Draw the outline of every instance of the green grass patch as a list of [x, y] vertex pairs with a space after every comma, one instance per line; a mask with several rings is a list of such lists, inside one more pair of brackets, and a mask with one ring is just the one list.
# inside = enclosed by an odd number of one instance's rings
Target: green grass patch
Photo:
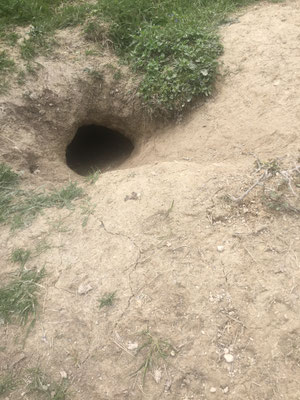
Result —
[[[18, 38], [10, 35], [14, 26], [30, 26], [29, 35], [20, 46], [21, 54], [25, 60], [31, 60], [39, 54], [49, 52], [54, 44], [53, 35], [55, 30], [83, 24], [83, 35], [89, 40], [94, 42], [112, 44], [115, 50], [122, 60], [128, 63], [134, 71], [140, 74], [142, 78], [138, 93], [149, 109], [169, 114], [175, 114], [182, 110], [193, 100], [200, 97], [206, 97], [211, 94], [218, 69], [218, 58], [222, 52], [222, 48], [217, 31], [219, 25], [228, 22], [228, 15], [239, 8], [257, 0], [164, 0], [158, 1], [150, 0], [99, 0], [92, 4], [76, 0], [55, 0], [51, 1], [39, 0], [0, 0], [0, 20], [1, 30], [13, 44]], [[91, 70], [91, 77], [99, 79], [100, 75]], [[120, 79], [120, 74], [116, 74], [115, 79]], [[24, 81], [19, 79], [20, 85]]]
[[40, 271], [34, 270], [27, 270], [21, 269], [13, 280], [5, 286], [0, 288], [0, 318], [6, 323], [14, 322], [15, 321], [25, 325], [30, 317], [32, 316], [32, 321], [35, 321], [36, 315], [36, 311], [38, 302], [37, 297], [39, 289], [38, 283], [44, 278], [45, 274], [44, 268]]
[[10, 224], [13, 229], [21, 228], [29, 225], [36, 217], [40, 213], [45, 209], [54, 207], [59, 208], [67, 207], [68, 208], [72, 207], [72, 201], [83, 196], [83, 189], [78, 187], [76, 183], [71, 182], [65, 187], [50, 192], [32, 191], [24, 191], [19, 188], [19, 177], [9, 167], [4, 164], [0, 164], [0, 223]]
[[13, 60], [9, 57], [6, 51], [1, 51], [0, 54], [0, 94], [6, 93], [9, 87], [9, 83], [7, 79], [7, 76], [15, 70], [15, 64]]
[[98, 2], [99, 11], [103, 17], [110, 24], [109, 35], [114, 44], [118, 54], [126, 60], [134, 70], [141, 73], [143, 77], [139, 90], [140, 95], [147, 106], [154, 110], [158, 110], [173, 114], [181, 110], [195, 98], [209, 96], [212, 91], [218, 67], [218, 58], [222, 52], [222, 48], [217, 32], [217, 27], [222, 23], [226, 22], [227, 15], [238, 7], [251, 3], [247, 0], [174, 0], [155, 1], [139, 0], [102, 0]]
[[167, 340], [157, 337], [151, 333], [147, 330], [148, 331], [143, 331], [141, 335], [143, 339], [143, 343], [139, 347], [137, 350], [136, 355], [140, 355], [143, 360], [137, 370], [130, 375], [133, 377], [140, 373], [142, 374], [142, 380], [143, 386], [148, 372], [150, 372], [153, 368], [153, 367], [158, 365], [161, 360], [165, 360], [171, 355], [176, 356], [176, 350]]
[[15, 380], [12, 375], [12, 374], [7, 373], [9, 374], [3, 375], [5, 376], [0, 377], [0, 396], [2, 396], [6, 395], [16, 387], [16, 383]]
[[100, 309], [104, 307], [111, 306], [113, 305], [116, 298], [116, 291], [114, 292], [106, 293], [103, 297], [98, 300], [99, 302], [99, 307]]
[[21, 248], [15, 248], [17, 249], [13, 250], [11, 257], [12, 262], [18, 264], [23, 268], [29, 259], [31, 255], [31, 251], [27, 249]]

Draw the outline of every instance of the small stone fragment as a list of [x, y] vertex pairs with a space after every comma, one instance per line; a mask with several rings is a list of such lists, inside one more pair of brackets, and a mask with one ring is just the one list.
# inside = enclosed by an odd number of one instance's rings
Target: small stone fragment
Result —
[[227, 386], [223, 389], [223, 393], [226, 394], [227, 394], [229, 390], [228, 386]]
[[64, 371], [60, 371], [61, 378], [63, 379], [67, 379], [67, 373]]
[[127, 346], [128, 350], [136, 350], [138, 347], [138, 343], [136, 342], [128, 342]]
[[162, 377], [162, 371], [159, 369], [158, 369], [154, 371], [154, 379], [156, 383], [159, 383]]
[[235, 360], [234, 359], [233, 355], [232, 355], [228, 353], [229, 354], [224, 354], [224, 358], [227, 363], [231, 363]]
[[224, 251], [224, 246], [218, 245], [220, 246], [217, 246], [218, 253], [219, 251], [220, 253]]
[[211, 387], [210, 390], [211, 393], [216, 393], [217, 389], [215, 387]]
[[78, 288], [78, 294], [80, 295], [84, 295], [86, 294], [93, 289], [91, 285], [89, 284], [80, 284]]

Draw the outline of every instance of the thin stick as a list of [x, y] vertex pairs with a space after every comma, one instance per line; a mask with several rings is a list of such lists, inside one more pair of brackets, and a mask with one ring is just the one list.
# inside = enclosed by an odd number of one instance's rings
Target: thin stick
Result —
[[125, 347], [121, 345], [117, 342], [112, 339], [111, 339], [114, 344], [115, 344], [121, 349], [126, 352], [133, 357], [135, 357], [133, 354], [128, 351]]
[[271, 176], [271, 174], [266, 171], [253, 185], [249, 188], [248, 189], [244, 194], [237, 198], [231, 196], [232, 200], [237, 201], [235, 202], [239, 202], [241, 201], [256, 187], [261, 181], [265, 180]]

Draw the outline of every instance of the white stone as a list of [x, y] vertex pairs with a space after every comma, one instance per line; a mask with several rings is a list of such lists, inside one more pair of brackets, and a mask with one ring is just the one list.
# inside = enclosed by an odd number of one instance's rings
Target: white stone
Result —
[[218, 245], [220, 246], [217, 246], [218, 253], [219, 251], [220, 253], [224, 251], [224, 246]]
[[211, 387], [210, 390], [211, 393], [216, 393], [217, 389], [215, 387]]
[[80, 284], [78, 288], [78, 294], [83, 295], [87, 294], [87, 293], [93, 289], [91, 285], [89, 284]]
[[227, 363], [231, 363], [235, 360], [234, 359], [233, 355], [232, 355], [228, 353], [229, 354], [224, 354], [224, 358]]
[[127, 346], [128, 350], [136, 350], [138, 348], [138, 344], [137, 342], [133, 342], [132, 344], [132, 342], [128, 342]]

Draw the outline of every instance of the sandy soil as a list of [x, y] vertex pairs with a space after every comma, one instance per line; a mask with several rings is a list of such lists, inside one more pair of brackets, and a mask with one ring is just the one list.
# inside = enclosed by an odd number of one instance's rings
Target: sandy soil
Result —
[[[112, 108], [121, 113], [115, 122], [117, 129], [124, 125], [137, 143], [136, 152], [123, 169], [104, 173], [93, 186], [77, 177], [89, 197], [78, 203], [73, 210], [48, 210], [26, 229], [12, 234], [7, 226], [1, 228], [0, 260], [2, 280], [16, 267], [8, 261], [13, 248], [20, 247], [35, 249], [40, 242], [45, 250], [26, 267], [46, 267], [47, 276], [42, 283], [38, 320], [23, 345], [24, 329], [13, 325], [0, 325], [0, 375], [11, 369], [22, 377], [27, 369], [38, 365], [55, 381], [67, 380], [69, 398], [73, 400], [149, 399], [200, 400], [220, 399], [237, 400], [295, 400], [300, 398], [299, 380], [300, 376], [300, 231], [299, 214], [282, 210], [275, 212], [266, 207], [261, 186], [257, 186], [239, 204], [231, 199], [242, 195], [262, 175], [264, 166], [254, 172], [255, 156], [264, 161], [279, 157], [283, 170], [292, 169], [299, 162], [300, 6], [298, 1], [253, 6], [221, 29], [224, 45], [223, 71], [228, 71], [219, 82], [215, 95], [203, 106], [195, 110], [181, 123], [149, 135], [155, 124], [140, 125], [140, 137], [135, 126], [141, 117], [138, 104], [130, 105], [130, 98], [123, 94], [129, 82], [119, 83], [112, 103], [106, 104], [103, 98], [112, 90], [107, 83], [96, 89], [77, 79], [85, 64], [80, 57], [81, 48], [78, 38], [78, 60], [71, 61], [72, 40], [65, 44], [65, 62], [60, 57], [43, 62], [48, 75], [26, 98], [16, 91], [2, 101], [2, 159], [22, 171], [27, 183], [36, 186], [46, 182], [58, 184], [76, 176], [63, 164], [63, 150], [76, 126], [84, 121], [113, 121]], [[29, 393], [26, 378], [6, 399], [41, 399], [43, 394]], [[24, 156], [30, 151], [35, 153], [40, 173], [30, 174]], [[106, 292], [116, 292], [116, 299], [112, 306], [99, 309], [99, 300]], [[149, 356], [152, 348], [151, 363], [143, 384], [142, 372], [134, 374]], [[287, 185], [284, 190], [297, 206], [299, 187], [293, 186], [294, 196]], [[174, 346], [166, 349], [166, 358], [161, 357], [154, 344], [163, 346], [164, 341]], [[276, 185], [282, 177], [277, 173], [265, 185]], [[147, 342], [151, 334], [152, 343], [138, 352], [138, 348]], [[74, 99], [71, 93], [79, 88], [81, 97]], [[78, 101], [88, 94], [86, 105]], [[147, 329], [149, 336], [140, 334]]]

